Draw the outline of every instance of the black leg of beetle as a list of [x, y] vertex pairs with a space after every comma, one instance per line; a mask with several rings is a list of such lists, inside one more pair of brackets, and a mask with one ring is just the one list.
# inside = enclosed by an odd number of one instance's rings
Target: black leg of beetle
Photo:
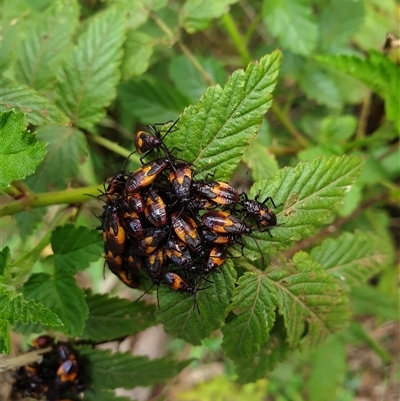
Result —
[[260, 231], [261, 232], [265, 232], [267, 231], [272, 239], [273, 237], [273, 235], [271, 233], [270, 228], [260, 228], [259, 232]]
[[245, 243], [242, 237], [240, 235], [237, 239], [237, 241], [240, 245], [241, 243], [241, 254], [243, 258], [244, 254], [243, 250], [245, 246]]
[[136, 149], [135, 151], [131, 152], [128, 156], [124, 162], [122, 167], [122, 171], [125, 171], [125, 164], [130, 158], [135, 152], [136, 154]]
[[207, 181], [209, 177], [215, 178], [214, 177], [216, 173], [216, 171], [213, 173], [207, 173], [205, 177], [205, 181]]
[[274, 208], [278, 208], [277, 207], [274, 202], [272, 198], [272, 197], [269, 196], [266, 198], [265, 199], [263, 202], [260, 202], [265, 205], [266, 203], [266, 202], [270, 201], [274, 207]]
[[[138, 302], [139, 300], [143, 298], [143, 296], [147, 294], [154, 286], [155, 284], [153, 283], [150, 288], [145, 291], [142, 295], [133, 302], [134, 303]], [[157, 301], [158, 299], [158, 286], [157, 288]], [[159, 303], [158, 304], [159, 306]]]

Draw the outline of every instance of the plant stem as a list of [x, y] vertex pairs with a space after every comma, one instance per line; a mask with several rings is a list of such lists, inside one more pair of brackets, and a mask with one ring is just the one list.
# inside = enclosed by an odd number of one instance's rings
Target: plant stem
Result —
[[271, 110], [277, 118], [281, 123], [298, 143], [302, 148], [306, 148], [309, 147], [309, 144], [305, 137], [297, 130], [288, 117], [287, 114], [284, 113], [282, 109], [277, 102], [273, 101], [271, 108]]
[[23, 255], [18, 259], [11, 264], [11, 266], [18, 267], [18, 273], [14, 276], [12, 281], [16, 286], [20, 285], [26, 275], [31, 271], [32, 267], [39, 257], [44, 248], [49, 244], [51, 240], [51, 236], [53, 231], [56, 226], [61, 225], [65, 223], [72, 217], [76, 214], [77, 208], [75, 207], [67, 207], [56, 219], [51, 222], [47, 232], [35, 247], [31, 250]]
[[173, 33], [164, 22], [153, 13], [149, 13], [151, 17], [163, 32], [173, 41], [177, 43], [183, 53], [198, 71], [201, 75], [203, 79], [207, 84], [209, 86], [214, 85], [215, 83], [210, 75], [206, 72], [190, 50], [179, 40], [176, 39]]
[[251, 62], [252, 58], [246, 46], [246, 39], [242, 36], [237, 27], [231, 15], [228, 13], [221, 18], [221, 20], [233, 43], [242, 60], [242, 65], [247, 66]]
[[206, 72], [198, 61], [192, 53], [183, 43], [179, 41], [178, 44], [181, 50], [188, 59], [201, 75], [203, 79], [208, 86], [214, 85], [215, 83], [210, 75]]
[[98, 135], [88, 134], [87, 135], [87, 136], [91, 141], [96, 143], [112, 151], [113, 152], [122, 156], [125, 158], [129, 157], [133, 159], [131, 160], [140, 164], [140, 160], [138, 155], [132, 154], [132, 152], [105, 138]]
[[[250, 54], [248, 50], [245, 45], [246, 41], [237, 28], [233, 19], [230, 14], [226, 14], [222, 17], [222, 21], [229, 35], [237, 50], [240, 55], [244, 66], [248, 65], [252, 59]], [[272, 102], [271, 110], [281, 123], [287, 130], [296, 140], [302, 148], [306, 148], [309, 146], [308, 142], [304, 137], [295, 127], [290, 120], [287, 115], [279, 105], [277, 102]]]
[[30, 196], [26, 196], [14, 202], [9, 203], [0, 209], [0, 217], [13, 215], [19, 212], [41, 207], [59, 204], [77, 204], [84, 203], [90, 200], [90, 196], [98, 196], [100, 191], [104, 191], [103, 185], [93, 186], [75, 189], [68, 189], [63, 191], [42, 193], [33, 194]]
[[324, 239], [331, 236], [336, 232], [345, 224], [350, 221], [353, 221], [358, 215], [371, 206], [384, 200], [387, 196], [386, 192], [382, 192], [377, 195], [361, 203], [357, 209], [349, 215], [344, 217], [340, 217], [335, 220], [331, 225], [327, 227], [322, 230], [316, 235], [314, 237], [306, 238], [298, 242], [292, 247], [286, 250], [284, 253], [285, 258], [288, 259], [292, 258], [294, 254], [299, 251], [304, 250], [313, 246], [319, 243]]
[[356, 139], [362, 139], [365, 135], [368, 117], [370, 111], [371, 103], [371, 94], [370, 91], [364, 100], [363, 100], [360, 114], [359, 121], [356, 134]]

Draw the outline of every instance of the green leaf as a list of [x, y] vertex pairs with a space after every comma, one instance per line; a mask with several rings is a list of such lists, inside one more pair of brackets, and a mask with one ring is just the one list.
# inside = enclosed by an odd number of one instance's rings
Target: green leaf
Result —
[[182, 109], [190, 103], [188, 99], [179, 92], [173, 89], [162, 81], [147, 78], [143, 78], [122, 83], [118, 85], [118, 99], [126, 112], [140, 119], [140, 123], [151, 124], [175, 120], [179, 115]]
[[267, 146], [264, 146], [262, 140], [258, 136], [250, 142], [248, 147], [243, 155], [243, 160], [247, 165], [251, 171], [251, 175], [254, 181], [258, 181], [269, 178], [273, 177], [277, 172], [279, 168], [278, 164], [275, 157], [269, 150]]
[[326, 271], [337, 279], [347, 287], [353, 287], [364, 283], [370, 278], [382, 270], [387, 263], [389, 258], [388, 250], [382, 248], [381, 243], [371, 234], [357, 231], [353, 234], [344, 232], [340, 237], [334, 239], [330, 238], [324, 240], [320, 246], [313, 249], [310, 254], [313, 260], [321, 265]]
[[54, 254], [54, 260], [55, 268], [61, 271], [67, 271], [73, 274], [80, 270], [86, 269], [93, 262], [97, 261], [101, 256], [104, 245], [103, 240], [98, 230], [94, 229], [90, 230], [82, 226], [77, 227], [71, 224], [59, 226], [53, 231], [51, 238], [51, 243]]
[[290, 50], [296, 54], [309, 55], [315, 47], [318, 34], [318, 27], [315, 21], [311, 5], [307, 1], [289, 0], [276, 0], [274, 1], [264, 0], [263, 5], [263, 9], [264, 23], [273, 36], [277, 37], [281, 46]]
[[[359, 175], [362, 164], [362, 159], [344, 156], [340, 157], [317, 158], [313, 163], [301, 162], [294, 168], [287, 167], [280, 170], [273, 179], [259, 181], [253, 185], [249, 194], [251, 200], [259, 193], [261, 202], [270, 195], [278, 207], [277, 218], [278, 226], [272, 230], [273, 238], [266, 232], [253, 231], [252, 235], [256, 240], [261, 249], [263, 254], [269, 254], [289, 246], [293, 241], [297, 241], [315, 231], [316, 227], [334, 215], [335, 211], [334, 206], [339, 205]], [[259, 258], [259, 251], [252, 238], [245, 237], [246, 246], [245, 251], [252, 251]]]
[[372, 338], [374, 332], [368, 332], [366, 328], [363, 327], [362, 323], [353, 321], [345, 332], [341, 333], [340, 336], [348, 344], [353, 344], [359, 346], [364, 343], [378, 355], [383, 361], [388, 362], [393, 358], [388, 351], [381, 345], [378, 343], [379, 339]]
[[28, 301], [20, 294], [16, 294], [10, 289], [0, 284], [0, 304], [2, 308], [2, 313], [0, 319], [0, 352], [10, 352], [10, 346], [9, 327], [14, 325], [19, 320], [26, 324], [32, 322], [40, 322], [49, 326], [57, 326], [62, 324], [57, 315], [43, 305], [32, 300]]
[[356, 182], [345, 196], [343, 202], [344, 203], [337, 208], [339, 215], [343, 217], [348, 216], [355, 211], [358, 206], [362, 201], [363, 193], [363, 186], [360, 179], [356, 181]]
[[291, 347], [296, 347], [301, 344], [312, 347], [322, 343], [328, 335], [344, 328], [348, 323], [350, 315], [347, 295], [335, 278], [325, 272], [323, 268], [315, 262], [305, 252], [299, 252], [294, 256], [293, 261], [287, 268], [270, 268], [267, 273], [268, 277], [276, 288], [278, 295], [278, 305], [279, 313], [283, 316], [287, 333], [287, 341]]
[[375, 92], [385, 100], [385, 109], [388, 120], [395, 122], [399, 132], [400, 130], [400, 120], [398, 117], [398, 111], [400, 108], [400, 94], [398, 90], [400, 86], [400, 67], [386, 56], [372, 49], [369, 53], [368, 58], [364, 59], [357, 57], [329, 55], [322, 55], [315, 58], [320, 61], [334, 67], [339, 70], [344, 72], [349, 75], [360, 80], [371, 88]]
[[[186, 94], [192, 103], [196, 103], [199, 99], [207, 90], [208, 86], [201, 74], [185, 56], [181, 55], [180, 56], [174, 57], [169, 67], [169, 76], [174, 81], [175, 85], [181, 92]], [[222, 64], [214, 58], [210, 58], [196, 57], [198, 62], [209, 75], [213, 81], [221, 85], [224, 85], [226, 81], [226, 75]]]
[[142, 302], [133, 302], [123, 299], [113, 297], [112, 298], [105, 294], [93, 294], [89, 292], [86, 297], [86, 301], [89, 308], [89, 317], [86, 323], [85, 329], [81, 337], [90, 340], [97, 342], [103, 342], [128, 335], [133, 335], [147, 328], [156, 325], [155, 314], [155, 309], [154, 305], [148, 305]]
[[120, 78], [119, 67], [122, 56], [122, 47], [124, 40], [124, 16], [119, 10], [111, 8], [96, 15], [88, 25], [88, 29], [79, 38], [77, 45], [73, 48], [59, 72], [56, 94], [56, 102], [65, 113], [71, 118], [75, 125], [83, 128], [90, 129], [105, 116], [105, 109], [116, 96], [115, 88]]
[[16, 78], [20, 82], [39, 91], [49, 87], [54, 80], [57, 69], [62, 61], [66, 47], [70, 42], [72, 35], [78, 24], [79, 8], [76, 0], [58, 0], [52, 2], [50, 8], [36, 17], [29, 20], [26, 34], [24, 40], [20, 43], [18, 60], [16, 66]]
[[26, 241], [29, 236], [33, 234], [38, 227], [44, 220], [44, 215], [46, 214], [47, 208], [43, 207], [41, 208], [36, 208], [28, 211], [24, 211], [17, 213], [14, 217], [16, 221], [21, 239], [22, 241]]
[[308, 394], [310, 401], [334, 401], [338, 399], [337, 396], [345, 374], [347, 366], [346, 355], [346, 350], [344, 345], [337, 336], [330, 336], [325, 343], [314, 352], [311, 359], [309, 377], [307, 385]]
[[33, 300], [27, 300], [20, 294], [16, 294], [11, 290], [4, 286], [0, 286], [0, 299], [2, 307], [2, 317], [0, 318], [7, 320], [12, 327], [18, 320], [24, 323], [35, 322], [39, 322], [48, 326], [58, 326], [62, 324], [59, 318], [49, 309], [40, 303], [36, 302]]
[[122, 79], [127, 80], [135, 76], [139, 76], [146, 72], [149, 66], [150, 57], [152, 56], [154, 47], [157, 43], [153, 37], [144, 33], [133, 30], [128, 30], [126, 40], [124, 46], [124, 56], [121, 67]]
[[228, 311], [233, 311], [235, 316], [226, 324], [222, 328], [224, 339], [222, 345], [225, 351], [230, 358], [236, 361], [249, 359], [257, 352], [267, 344], [269, 333], [275, 320], [275, 312], [277, 301], [277, 291], [265, 274], [261, 272], [256, 273], [245, 273], [239, 280], [234, 290], [231, 303], [228, 308]]
[[375, 316], [385, 320], [400, 321], [398, 299], [393, 300], [389, 296], [378, 289], [367, 285], [361, 285], [351, 289], [350, 297], [351, 307], [354, 314], [358, 315]]
[[165, 141], [171, 148], [175, 147], [181, 149], [180, 157], [195, 164], [196, 168], [202, 172], [199, 177], [208, 173], [215, 174], [215, 178], [227, 180], [237, 166], [249, 142], [256, 134], [261, 125], [263, 117], [271, 104], [271, 94], [275, 86], [282, 53], [276, 51], [264, 57], [258, 62], [250, 63], [245, 72], [241, 70], [234, 71], [224, 89], [218, 86], [211, 86], [196, 105], [187, 107], [176, 126], [177, 131], [167, 137]]
[[75, 278], [70, 272], [57, 269], [53, 275], [43, 273], [33, 274], [23, 286], [23, 290], [24, 296], [28, 299], [33, 299], [41, 303], [56, 313], [61, 320], [64, 326], [56, 329], [70, 336], [79, 336], [83, 331], [86, 319], [88, 315], [88, 308], [86, 304], [84, 292], [77, 286]]
[[236, 3], [239, 0], [187, 0], [181, 12], [181, 18], [184, 27], [189, 33], [193, 33], [197, 31], [203, 30], [209, 27], [212, 19], [220, 17], [229, 12], [229, 5]]
[[160, 320], [164, 325], [164, 330], [175, 337], [180, 337], [195, 345], [201, 344], [201, 340], [210, 335], [212, 331], [218, 329], [221, 325], [226, 315], [226, 309], [230, 300], [236, 279], [236, 272], [232, 266], [232, 262], [228, 259], [221, 268], [221, 273], [214, 273], [209, 276], [209, 280], [214, 283], [203, 282], [202, 288], [208, 288], [196, 293], [196, 299], [199, 311], [195, 305], [193, 296], [189, 294], [182, 294], [174, 292], [164, 287], [160, 287], [159, 292], [160, 307], [161, 311], [159, 316]]
[[342, 105], [342, 99], [340, 91], [337, 84], [334, 79], [331, 72], [323, 68], [311, 60], [309, 60], [302, 76], [299, 80], [299, 86], [309, 100], [313, 100], [319, 104], [325, 105], [331, 108], [339, 109]]
[[96, 349], [82, 348], [79, 353], [82, 358], [86, 358], [91, 368], [91, 387], [94, 392], [103, 389], [114, 389], [120, 387], [130, 389], [139, 386], [144, 387], [163, 382], [174, 377], [185, 367], [190, 363], [190, 360], [182, 361], [175, 361], [164, 359], [158, 359], [150, 360], [146, 357], [142, 356], [132, 356], [131, 352], [122, 353]]
[[0, 112], [8, 111], [13, 108], [19, 109], [21, 112], [26, 113], [26, 118], [28, 122], [34, 125], [52, 124], [61, 125], [69, 125], [70, 121], [56, 106], [44, 97], [40, 95], [34, 90], [22, 85], [13, 82], [7, 78], [0, 78], [0, 86], [2, 89], [0, 93]]
[[266, 377], [268, 373], [272, 371], [279, 362], [282, 362], [288, 352], [288, 348], [286, 342], [285, 343], [286, 332], [283, 326], [283, 319], [277, 315], [277, 319], [268, 339], [266, 346], [259, 351], [250, 358], [245, 360], [235, 360], [235, 372], [237, 373], [238, 377], [237, 381], [241, 384], [252, 382]]
[[[70, 184], [72, 180], [78, 178], [79, 166], [89, 153], [88, 144], [84, 134], [79, 130], [69, 127], [69, 128], [50, 126], [46, 126], [38, 129], [37, 135], [39, 139], [48, 144], [47, 148], [47, 153], [43, 162], [39, 166], [34, 175], [27, 180], [27, 183], [32, 190], [42, 192], [48, 191], [50, 189], [64, 189]], [[60, 165], [62, 169], [62, 174], [59, 173]]]
[[333, 53], [337, 49], [339, 50], [346, 46], [351, 38], [361, 27], [364, 21], [364, 1], [331, 0], [329, 5], [324, 7], [322, 13], [319, 24], [320, 26], [320, 36], [321, 47], [327, 52]]
[[11, 341], [9, 331], [9, 326], [7, 321], [2, 319], [0, 319], [0, 352], [9, 354], [11, 351]]
[[11, 257], [10, 251], [9, 247], [5, 246], [0, 252], [0, 281], [5, 274], [9, 266], [10, 261]]
[[1, 50], [0, 65], [0, 71], [4, 72], [14, 61], [16, 57], [16, 49], [20, 40], [21, 34], [26, 24], [23, 14], [26, 10], [26, 3], [22, 2], [1, 1], [1, 25], [0, 46]]
[[355, 134], [357, 126], [357, 120], [354, 116], [350, 115], [340, 115], [338, 116], [329, 116], [322, 119], [318, 135], [318, 139], [319, 143], [337, 143], [344, 142], [350, 139], [351, 136]]
[[26, 131], [25, 126], [24, 116], [21, 112], [15, 111], [10, 111], [5, 113], [0, 113], [0, 150], [1, 154], [0, 177], [0, 190], [3, 190], [9, 186], [12, 181], [22, 179], [29, 175], [34, 173], [36, 167], [43, 159], [46, 153], [44, 142], [38, 142], [34, 134]]

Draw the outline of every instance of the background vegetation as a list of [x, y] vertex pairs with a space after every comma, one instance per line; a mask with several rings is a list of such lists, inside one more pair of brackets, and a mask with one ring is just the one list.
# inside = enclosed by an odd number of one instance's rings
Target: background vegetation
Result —
[[[0, 318], [0, 347], [2, 352], [16, 352], [38, 334], [48, 331], [81, 343], [81, 353], [89, 360], [93, 379], [84, 399], [126, 400], [113, 394], [113, 389], [161, 384], [146, 395], [134, 393], [136, 399], [210, 400], [350, 400], [356, 397], [387, 400], [395, 393], [399, 351], [398, 300], [399, 154], [399, 80], [398, 3], [393, 0], [284, 0], [274, 1], [194, 0], [181, 1], [153, 0], [86, 0], [2, 0], [0, 6], [2, 22], [1, 43], [1, 208], [0, 296], [3, 312]], [[178, 119], [177, 131], [167, 138], [168, 144], [183, 149], [181, 155], [201, 169], [242, 189], [247, 168], [249, 194], [274, 197], [279, 226], [269, 233], [254, 233], [266, 259], [263, 266], [253, 240], [247, 240], [243, 258], [236, 248], [220, 274], [213, 273], [213, 287], [198, 294], [200, 316], [193, 307], [193, 298], [160, 288], [160, 311], [155, 304], [155, 293], [134, 304], [141, 292], [128, 291], [107, 270], [103, 279], [102, 238], [96, 228], [103, 205], [86, 194], [97, 195], [104, 179], [116, 173], [133, 149], [133, 136], [139, 125]], [[131, 336], [134, 344], [146, 337], [147, 352], [156, 359], [132, 355]], [[170, 337], [140, 334], [160, 321]], [[105, 343], [115, 339], [113, 352], [83, 345]], [[126, 166], [131, 172], [141, 164], [134, 154]]]

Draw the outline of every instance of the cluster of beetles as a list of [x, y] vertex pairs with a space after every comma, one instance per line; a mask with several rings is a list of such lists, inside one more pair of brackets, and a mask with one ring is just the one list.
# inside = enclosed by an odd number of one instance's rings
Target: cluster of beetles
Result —
[[[260, 231], [268, 230], [277, 225], [276, 214], [266, 205], [269, 201], [276, 208], [271, 196], [259, 202], [259, 195], [250, 200], [245, 192], [240, 193], [226, 182], [207, 179], [195, 180], [196, 170], [192, 164], [173, 155], [163, 141], [174, 125], [162, 136], [155, 124], [136, 134], [135, 143], [136, 151], [146, 157], [155, 150], [159, 156], [130, 174], [118, 173], [104, 184], [104, 191], [100, 196], [104, 202], [100, 228], [103, 233], [105, 260], [109, 268], [123, 283], [132, 288], [138, 288], [145, 273], [154, 285], [166, 284], [171, 290], [195, 295], [201, 283], [208, 280], [209, 273], [219, 272], [226, 259], [228, 248], [237, 242], [244, 248], [243, 234], [250, 235], [255, 226]], [[86, 384], [77, 360], [77, 354], [68, 343], [56, 342], [49, 336], [42, 336], [33, 341], [33, 348], [41, 349], [51, 346], [52, 350], [43, 354], [42, 362], [22, 366], [14, 373], [13, 396], [29, 397], [51, 401], [72, 401], [78, 399], [76, 395], [86, 389]]]
[[41, 362], [37, 362], [21, 366], [15, 371], [12, 389], [12, 399], [16, 399], [28, 397], [36, 399], [45, 399], [48, 401], [71, 401], [78, 400], [77, 395], [86, 389], [85, 375], [83, 373], [82, 364], [79, 363], [78, 354], [68, 342], [55, 342], [53, 338], [44, 334], [34, 340], [32, 349], [43, 349], [51, 346], [51, 350], [43, 353]]
[[206, 179], [196, 180], [196, 170], [192, 164], [173, 155], [175, 149], [169, 150], [163, 140], [167, 134], [171, 132], [174, 125], [163, 136], [154, 124], [137, 133], [135, 139], [136, 151], [142, 155], [141, 161], [155, 150], [159, 156], [129, 174], [118, 173], [105, 183], [102, 195], [104, 202], [100, 228], [103, 232], [105, 259], [108, 267], [123, 283], [132, 288], [139, 288], [143, 274], [147, 274], [154, 285], [167, 285], [171, 290], [194, 294], [211, 272], [219, 272], [227, 256], [227, 249], [236, 242], [244, 246], [243, 235], [250, 234], [255, 227], [262, 231], [276, 226], [277, 222], [275, 214], [267, 205], [269, 201], [276, 207], [270, 196], [260, 202], [258, 196], [250, 200], [245, 192], [240, 193], [226, 182], [214, 180], [209, 174]]

